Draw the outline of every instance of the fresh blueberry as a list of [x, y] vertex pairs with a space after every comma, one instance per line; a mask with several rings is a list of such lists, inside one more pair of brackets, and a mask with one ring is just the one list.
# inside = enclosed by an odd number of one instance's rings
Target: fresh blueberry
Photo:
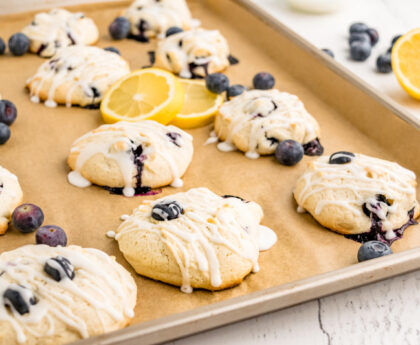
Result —
[[9, 140], [11, 133], [10, 128], [5, 124], [0, 122], [0, 145], [4, 144]]
[[350, 34], [357, 33], [359, 33], [366, 32], [369, 28], [366, 24], [359, 22], [355, 23], [354, 23], [350, 26], [349, 31]]
[[369, 28], [366, 32], [368, 35], [370, 39], [370, 42], [372, 46], [376, 45], [379, 40], [379, 34], [377, 30], [372, 28]]
[[0, 100], [0, 122], [1, 122], [9, 126], [16, 120], [17, 114], [17, 109], [16, 107], [11, 101], [7, 100]]
[[364, 61], [370, 56], [371, 52], [371, 46], [369, 42], [359, 41], [354, 41], [350, 46], [350, 50], [351, 58], [356, 61]]
[[109, 47], [105, 47], [104, 50], [107, 51], [115, 53], [119, 55], [121, 55], [119, 50], [116, 48], [111, 46]]
[[37, 301], [32, 291], [25, 287], [21, 285], [14, 284], [10, 284], [3, 294], [3, 300], [5, 305], [13, 309], [21, 315], [26, 314], [30, 312], [30, 305], [36, 305]]
[[120, 40], [128, 37], [130, 30], [131, 26], [129, 20], [126, 18], [121, 16], [116, 18], [115, 18], [113, 22], [109, 25], [108, 29], [111, 36], [114, 40]]
[[380, 241], [377, 241], [373, 240], [375, 241], [370, 241], [366, 242], [359, 248], [358, 255], [357, 254], [359, 263], [360, 262], [372, 259], [391, 254], [393, 253], [391, 248], [387, 244]]
[[4, 40], [1, 37], [0, 40], [0, 55], [3, 55], [5, 51], [6, 47]]
[[175, 26], [171, 27], [166, 30], [165, 36], [167, 37], [184, 31], [182, 28]]
[[393, 37], [391, 41], [391, 46], [393, 46], [396, 42], [402, 35], [397, 35]]
[[367, 43], [371, 44], [371, 41], [369, 36], [367, 33], [363, 32], [364, 33], [354, 33], [350, 35], [349, 40], [349, 44], [350, 46], [353, 42], [358, 41], [369, 42]]
[[70, 261], [66, 257], [58, 256], [53, 258], [48, 259], [44, 265], [44, 271], [56, 281], [58, 282], [66, 278], [73, 280], [75, 276], [74, 268]]
[[333, 51], [327, 48], [323, 48], [322, 51], [328, 55], [332, 58], [333, 58], [335, 57]]
[[379, 55], [376, 61], [377, 70], [381, 73], [389, 73], [392, 71], [391, 54], [389, 53], [385, 53], [380, 55]]
[[152, 211], [152, 218], [159, 221], [167, 221], [175, 219], [179, 217], [184, 211], [182, 207], [177, 201], [171, 200], [164, 200], [153, 206]]
[[284, 165], [291, 166], [296, 164], [303, 158], [304, 152], [302, 145], [296, 141], [292, 140], [284, 140], [279, 143], [276, 148], [275, 152], [275, 156], [278, 162]]
[[63, 229], [57, 226], [53, 225], [46, 225], [39, 228], [36, 233], [36, 244], [44, 244], [52, 247], [61, 246], [66, 246], [67, 242], [67, 238], [66, 234]]
[[343, 151], [339, 151], [332, 154], [329, 159], [329, 164], [345, 164], [351, 162], [352, 160], [355, 156], [352, 152]]
[[19, 206], [13, 211], [12, 218], [12, 222], [14, 227], [23, 233], [29, 233], [34, 231], [39, 228], [42, 224], [44, 220], [44, 215], [40, 207], [30, 203], [26, 203]]
[[248, 89], [244, 86], [239, 84], [234, 84], [236, 85], [229, 86], [227, 90], [227, 98], [229, 99], [233, 97], [237, 96], [241, 94]]
[[232, 195], [222, 195], [222, 198], [235, 198], [240, 200], [244, 202], [246, 201], [242, 198], [238, 196]]
[[9, 49], [12, 54], [16, 56], [21, 56], [23, 55], [29, 50], [30, 42], [29, 38], [24, 34], [22, 33], [16, 33], [10, 37], [8, 43]]
[[257, 74], [256, 74], [253, 79], [253, 85], [255, 89], [259, 89], [264, 90], [271, 89], [274, 87], [275, 81], [274, 77], [269, 73], [267, 72], [261, 72]]
[[218, 94], [219, 94], [227, 90], [229, 86], [229, 80], [227, 76], [221, 73], [214, 73], [206, 76], [205, 80], [207, 89], [212, 92]]

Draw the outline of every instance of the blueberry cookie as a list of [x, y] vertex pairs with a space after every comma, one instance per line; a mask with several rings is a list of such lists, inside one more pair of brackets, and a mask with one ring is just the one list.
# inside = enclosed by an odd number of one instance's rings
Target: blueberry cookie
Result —
[[79, 187], [87, 187], [92, 183], [105, 187], [114, 193], [122, 194], [128, 197], [138, 194], [144, 194], [155, 188], [170, 184], [174, 187], [181, 187], [183, 183], [180, 177], [184, 174], [192, 159], [193, 152], [192, 137], [185, 132], [174, 126], [165, 126], [153, 121], [142, 121], [137, 123], [121, 122], [111, 125], [103, 125], [78, 139], [73, 143], [68, 160], [68, 164], [73, 171], [69, 173], [68, 178], [69, 182]]
[[34, 344], [59, 345], [122, 328], [127, 325], [134, 314], [134, 308], [136, 303], [137, 289], [133, 279], [129, 273], [111, 257], [99, 250], [83, 248], [78, 246], [60, 247], [51, 247], [44, 245], [28, 245], [0, 254], [0, 345]]
[[0, 166], [0, 235], [5, 233], [7, 231], [9, 222], [12, 214], [14, 210], [22, 201], [23, 194], [17, 177], [6, 169]]
[[320, 130], [317, 122], [307, 111], [297, 96], [274, 89], [271, 90], [254, 90], [246, 91], [221, 106], [216, 116], [214, 125], [215, 133], [221, 142], [217, 146], [222, 151], [232, 151], [236, 149], [246, 153], [247, 158], [257, 158], [261, 155], [273, 154], [278, 143], [284, 140], [292, 139], [302, 144], [306, 155], [320, 155], [324, 152], [319, 140]]
[[180, 286], [182, 291], [187, 293], [192, 292], [192, 288], [201, 288], [211, 290], [219, 290], [239, 284], [251, 271], [257, 272], [259, 251], [268, 249], [276, 242], [276, 235], [272, 230], [259, 224], [263, 216], [263, 211], [259, 205], [234, 196], [219, 196], [205, 188], [195, 188], [186, 192], [174, 194], [154, 201], [145, 201], [119, 226], [115, 237], [123, 254], [127, 260], [139, 274], [174, 285]]
[[142, 42], [148, 42], [150, 38], [158, 36], [158, 37], [163, 38], [168, 28], [175, 26], [187, 30], [197, 25], [196, 21], [192, 19], [191, 15], [185, 0], [136, 0], [131, 5], [123, 14], [131, 23], [131, 33], [132, 37]]
[[169, 36], [159, 41], [154, 56], [155, 61], [154, 66], [166, 69], [178, 75], [183, 78], [191, 78], [204, 77], [208, 74], [219, 72], [227, 68], [229, 64], [229, 48], [226, 39], [216, 30], [207, 30], [200, 28], [178, 33]]
[[30, 51], [44, 57], [49, 57], [54, 56], [58, 48], [74, 45], [93, 45], [98, 39], [99, 35], [98, 30], [93, 20], [84, 16], [83, 13], [72, 13], [63, 9], [53, 9], [50, 11], [36, 14], [34, 19], [30, 24], [23, 28], [21, 32], [25, 34], [30, 39]]
[[63, 48], [58, 50], [57, 54], [40, 66], [36, 74], [27, 81], [26, 85], [30, 91], [31, 101], [35, 102], [44, 101], [46, 106], [50, 107], [54, 107], [58, 104], [65, 104], [66, 106], [77, 105], [85, 107], [98, 107], [100, 102], [108, 88], [119, 79], [130, 71], [128, 63], [117, 54], [100, 48], [76, 45]]
[[416, 223], [414, 219], [419, 215], [419, 207], [416, 197], [416, 177], [413, 172], [402, 167], [396, 163], [363, 155], [344, 151], [335, 153], [330, 156], [323, 156], [309, 163], [305, 173], [297, 180], [294, 195], [300, 211], [308, 211], [321, 225], [361, 242], [372, 240], [378, 240], [389, 243], [402, 237], [404, 231], [408, 226]]

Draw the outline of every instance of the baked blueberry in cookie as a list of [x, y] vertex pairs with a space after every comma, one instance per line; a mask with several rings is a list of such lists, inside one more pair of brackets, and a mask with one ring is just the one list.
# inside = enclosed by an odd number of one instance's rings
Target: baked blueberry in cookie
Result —
[[404, 231], [407, 227], [416, 223], [415, 218], [419, 216], [419, 207], [416, 197], [416, 177], [413, 172], [400, 166], [396, 163], [351, 152], [341, 151], [328, 156], [323, 156], [309, 163], [305, 172], [298, 180], [295, 187], [294, 196], [300, 211], [308, 211], [319, 223], [327, 228], [345, 235], [349, 238], [362, 242], [377, 240], [389, 244], [402, 237]]
[[92, 184], [106, 187], [112, 192], [122, 194], [129, 197], [150, 192], [152, 188], [158, 188], [169, 184], [174, 187], [181, 187], [183, 183], [181, 178], [190, 164], [193, 152], [192, 137], [185, 132], [174, 126], [165, 126], [153, 121], [142, 121], [137, 123], [123, 122], [118, 122], [112, 125], [103, 125], [79, 138], [73, 143], [68, 160], [69, 165], [73, 171], [68, 174], [69, 182], [79, 187], [86, 187]]
[[269, 90], [255, 90], [245, 91], [222, 105], [216, 115], [214, 126], [215, 132], [221, 142], [217, 146], [222, 151], [231, 151], [237, 149], [245, 153], [248, 158], [257, 158], [261, 155], [269, 155], [274, 153], [279, 143], [285, 140], [293, 140], [302, 145], [304, 153], [308, 155], [321, 155], [324, 149], [319, 142], [320, 129], [318, 123], [306, 110], [303, 104], [297, 96], [285, 92], [281, 92], [275, 89]]
[[19, 182], [17, 177], [6, 169], [0, 166], [0, 235], [4, 234], [7, 231], [9, 222], [11, 220], [12, 214], [15, 208], [21, 203], [23, 195]]
[[132, 215], [126, 218], [116, 231], [115, 238], [123, 255], [138, 273], [147, 277], [181, 287], [182, 292], [190, 293], [194, 287], [210, 290], [219, 290], [239, 284], [248, 274], [259, 270], [258, 259], [260, 250], [266, 250], [273, 246], [277, 238], [272, 230], [259, 224], [264, 214], [261, 208], [256, 202], [249, 202], [237, 197], [228, 196], [222, 197], [215, 194], [206, 188], [194, 188], [185, 192], [173, 194], [153, 201], [144, 201], [134, 210]]
[[76, 246], [62, 247], [51, 247], [44, 245], [27, 245], [0, 254], [0, 343], [9, 345], [28, 344], [49, 344], [60, 345], [119, 329], [125, 327], [133, 317], [137, 294], [137, 287], [129, 272], [116, 262], [114, 258], [99, 250]]

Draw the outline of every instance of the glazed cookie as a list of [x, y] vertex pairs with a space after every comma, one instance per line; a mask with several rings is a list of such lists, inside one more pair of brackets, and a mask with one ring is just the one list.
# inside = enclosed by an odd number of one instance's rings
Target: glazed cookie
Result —
[[402, 237], [404, 231], [408, 226], [416, 223], [414, 219], [419, 215], [419, 207], [416, 197], [416, 177], [413, 172], [402, 167], [396, 163], [367, 156], [344, 151], [337, 152], [330, 156], [323, 156], [314, 161], [309, 162], [306, 171], [297, 181], [294, 196], [299, 207], [298, 211], [307, 211], [322, 225], [334, 231], [345, 234], [354, 239], [361, 242], [372, 240], [379, 240], [390, 243]]
[[124, 122], [119, 122], [112, 125], [103, 125], [81, 137], [73, 143], [68, 160], [68, 164], [73, 171], [69, 173], [68, 178], [69, 182], [79, 187], [86, 187], [93, 183], [100, 186], [104, 186], [112, 192], [130, 197], [136, 194], [144, 194], [155, 188], [170, 184], [174, 187], [180, 187], [184, 184], [180, 178], [185, 172], [191, 162], [193, 153], [192, 136], [174, 126], [165, 126], [153, 121], [141, 121], [136, 123]]
[[42, 64], [35, 75], [27, 81], [26, 85], [30, 91], [31, 101], [36, 102], [43, 100], [48, 107], [54, 107], [58, 104], [66, 104], [66, 106], [77, 105], [87, 107], [97, 107], [102, 99], [104, 94], [112, 84], [130, 71], [128, 63], [122, 58], [118, 54], [95, 47], [83, 46], [78, 45], [63, 48], [59, 50], [55, 56]]
[[6, 169], [0, 166], [0, 235], [5, 233], [7, 231], [9, 222], [12, 214], [15, 208], [21, 203], [23, 195], [19, 182], [17, 177]]
[[199, 28], [193, 30], [177, 33], [169, 36], [159, 41], [154, 56], [154, 66], [166, 69], [178, 75], [183, 78], [191, 78], [204, 77], [208, 74], [219, 72], [227, 68], [229, 64], [229, 48], [226, 39], [216, 30], [207, 30]]
[[44, 245], [28, 245], [0, 254], [0, 345], [34, 344], [59, 345], [122, 328], [127, 325], [134, 314], [134, 308], [136, 303], [137, 289], [133, 279], [129, 273], [111, 257], [99, 250], [82, 248], [78, 246], [60, 247], [51, 247]]
[[168, 28], [175, 26], [187, 30], [197, 25], [197, 21], [192, 19], [191, 15], [185, 0], [136, 0], [131, 5], [123, 14], [131, 23], [131, 34], [133, 38], [143, 42], [148, 42], [150, 38], [158, 36], [158, 37], [163, 38]]
[[174, 285], [180, 286], [182, 291], [187, 293], [192, 292], [192, 288], [201, 288], [211, 290], [219, 290], [239, 284], [251, 271], [257, 272], [259, 251], [269, 249], [277, 239], [275, 233], [270, 229], [259, 224], [263, 216], [262, 208], [256, 203], [246, 201], [238, 197], [228, 195], [221, 197], [205, 188], [195, 188], [186, 192], [174, 194], [154, 201], [145, 201], [120, 225], [115, 236], [121, 250], [127, 260], [139, 274]]
[[237, 148], [246, 153], [247, 158], [257, 158], [261, 155], [273, 154], [279, 142], [288, 139], [292, 139], [302, 144], [306, 155], [320, 155], [324, 152], [319, 140], [320, 129], [317, 122], [306, 110], [303, 104], [297, 96], [274, 89], [271, 90], [254, 90], [246, 91], [221, 106], [216, 116], [214, 126], [215, 134], [221, 141], [217, 147], [222, 151], [232, 151]]
[[92, 19], [85, 17], [83, 13], [72, 13], [63, 9], [53, 9], [50, 11], [36, 14], [34, 19], [30, 24], [23, 28], [21, 32], [25, 34], [30, 40], [30, 51], [44, 57], [50, 57], [54, 55], [58, 48], [74, 45], [92, 45], [98, 40], [99, 34], [96, 26]]

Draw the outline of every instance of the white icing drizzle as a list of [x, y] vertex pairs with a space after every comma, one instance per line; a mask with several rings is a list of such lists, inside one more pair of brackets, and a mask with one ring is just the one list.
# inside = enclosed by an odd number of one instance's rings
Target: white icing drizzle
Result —
[[236, 150], [235, 141], [237, 136], [245, 135], [248, 136], [248, 149], [245, 155], [251, 159], [255, 159], [259, 157], [260, 153], [267, 154], [272, 154], [276, 146], [271, 143], [268, 138], [272, 137], [280, 141], [288, 139], [293, 139], [303, 144], [315, 139], [318, 135], [319, 131], [319, 127], [316, 121], [306, 110], [303, 104], [297, 96], [284, 92], [274, 89], [270, 90], [253, 90], [247, 91], [229, 101], [224, 103], [219, 110], [216, 121], [222, 122], [227, 120], [229, 124], [227, 129], [216, 127], [216, 132], [219, 131], [218, 136], [223, 132], [227, 134], [223, 142], [218, 143], [217, 147], [220, 151], [227, 152]]
[[167, 245], [174, 257], [180, 269], [182, 276], [182, 282], [181, 291], [188, 293], [192, 292], [190, 281], [190, 269], [192, 265], [196, 266], [203, 272], [208, 272], [212, 286], [217, 287], [221, 285], [220, 265], [217, 255], [216, 246], [220, 245], [228, 248], [235, 253], [252, 262], [254, 273], [259, 270], [258, 262], [259, 250], [268, 250], [276, 241], [277, 237], [272, 230], [258, 224], [262, 216], [262, 211], [256, 203], [246, 203], [236, 198], [222, 198], [205, 188], [196, 188], [184, 193], [170, 195], [170, 200], [177, 200], [184, 209], [184, 213], [176, 219], [165, 221], [154, 221], [151, 217], [151, 210], [154, 205], [169, 198], [162, 198], [152, 202], [145, 202], [134, 210], [133, 214], [122, 223], [118, 229], [115, 239], [119, 240], [124, 236], [133, 232], [151, 232], [159, 235], [162, 241]]
[[115, 238], [116, 234], [115, 231], [111, 230], [107, 232], [106, 235], [107, 237], [111, 238]]
[[143, 149], [142, 156], [144, 156], [144, 167], [147, 168], [149, 159], [160, 159], [168, 166], [172, 174], [172, 181], [171, 186], [176, 187], [182, 187], [183, 183], [178, 170], [173, 150], [178, 148], [166, 134], [171, 132], [179, 134], [176, 140], [179, 141], [179, 145], [192, 145], [192, 137], [185, 132], [174, 126], [165, 126], [153, 121], [143, 121], [134, 123], [122, 121], [111, 125], [103, 125], [96, 129], [82, 136], [74, 142], [71, 149], [71, 153], [78, 153], [74, 171], [70, 172], [68, 176], [68, 181], [72, 184], [78, 187], [85, 187], [91, 184], [86, 178], [82, 176], [82, 170], [84, 165], [90, 158], [99, 153], [104, 155], [107, 159], [111, 159], [117, 162], [124, 179], [123, 194], [128, 197], [132, 197], [135, 193], [137, 168], [134, 162], [132, 151], [141, 145]]
[[[97, 47], [83, 46], [69, 46], [58, 50], [55, 56], [42, 64], [35, 75], [28, 79], [26, 83], [30, 89], [30, 97], [31, 101], [38, 103], [40, 99], [40, 93], [44, 83], [51, 83], [45, 103], [47, 107], [55, 107], [58, 91], [62, 93], [64, 88], [68, 89], [62, 102], [69, 106], [74, 102], [73, 97], [76, 93], [78, 97], [84, 96], [79, 105], [85, 105], [95, 103], [99, 103], [105, 93], [112, 84], [130, 71], [128, 63], [117, 54], [105, 50]], [[95, 91], [100, 94], [95, 96]]]
[[[26, 245], [15, 250], [2, 253], [0, 257], [0, 314], [0, 320], [9, 322], [16, 333], [18, 343], [25, 343], [27, 339], [26, 333], [36, 337], [51, 336], [55, 333], [55, 318], [61, 321], [69, 328], [78, 332], [81, 338], [87, 338], [89, 334], [85, 318], [73, 312], [71, 306], [75, 302], [74, 298], [81, 299], [94, 309], [103, 326], [102, 332], [107, 332], [106, 325], [103, 320], [102, 313], [106, 313], [116, 322], [123, 320], [125, 316], [131, 319], [135, 302], [136, 285], [130, 275], [118, 264], [107, 255], [96, 249], [83, 249], [77, 246], [61, 247], [50, 247], [43, 245]], [[19, 288], [21, 293], [34, 295], [37, 301], [36, 305], [30, 305], [30, 312], [22, 315], [11, 309], [6, 308], [3, 298], [4, 293], [10, 286], [15, 287], [21, 285], [28, 289]], [[47, 259], [61, 255], [69, 260], [75, 268], [75, 276], [73, 280], [66, 278], [58, 282], [54, 280], [42, 270]], [[48, 328], [40, 327], [40, 325], [48, 325]], [[106, 270], [102, 269], [106, 266]]]

